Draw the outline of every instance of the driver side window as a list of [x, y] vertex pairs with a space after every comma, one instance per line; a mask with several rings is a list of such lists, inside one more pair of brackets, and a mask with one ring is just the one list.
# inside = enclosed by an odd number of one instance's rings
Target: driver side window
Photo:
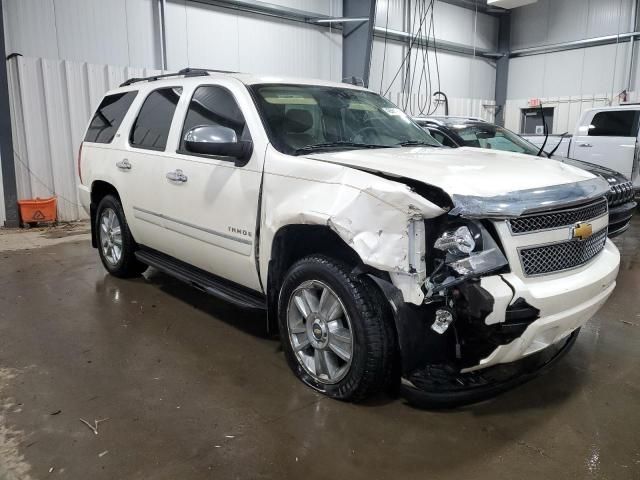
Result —
[[199, 126], [223, 126], [234, 130], [238, 140], [250, 140], [251, 138], [244, 116], [231, 92], [224, 87], [212, 85], [198, 87], [195, 91], [190, 102], [183, 126], [179, 149], [180, 153], [188, 153], [184, 146], [186, 134], [193, 128]]

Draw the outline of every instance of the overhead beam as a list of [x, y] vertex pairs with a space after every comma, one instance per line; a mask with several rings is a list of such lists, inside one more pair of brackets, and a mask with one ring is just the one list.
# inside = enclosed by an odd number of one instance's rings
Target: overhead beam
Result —
[[343, 14], [348, 18], [365, 18], [369, 21], [357, 23], [343, 23], [342, 28], [343, 37], [342, 48], [342, 76], [344, 80], [353, 79], [355, 84], [361, 80], [365, 87], [369, 85], [370, 63], [374, 29], [376, 0], [343, 0]]
[[14, 158], [13, 142], [9, 99], [9, 95], [5, 41], [2, 6], [2, 2], [0, 0], [0, 50], [3, 60], [0, 65], [0, 164], [2, 172], [3, 187], [5, 210], [5, 226], [12, 228], [19, 227], [19, 218], [17, 200], [17, 189]]
[[633, 39], [637, 40], [640, 36], [640, 31], [635, 31], [614, 35], [604, 36], [566, 42], [555, 44], [545, 45], [513, 50], [509, 53], [510, 58], [515, 58], [525, 56], [544, 54], [591, 47], [620, 43], [625, 43]]
[[374, 29], [375, 36], [382, 38], [386, 37], [386, 39], [406, 43], [413, 43], [414, 46], [427, 44], [431, 46], [435, 43], [437, 50], [465, 55], [489, 58], [494, 59], [502, 57], [503, 54], [485, 49], [471, 46], [434, 38], [435, 37], [427, 37], [423, 35], [417, 37], [413, 34], [406, 32], [376, 26]]
[[268, 16], [306, 23], [315, 23], [314, 20], [329, 19], [333, 17], [316, 13], [257, 0], [192, 0], [194, 2], [218, 6], [220, 7]]

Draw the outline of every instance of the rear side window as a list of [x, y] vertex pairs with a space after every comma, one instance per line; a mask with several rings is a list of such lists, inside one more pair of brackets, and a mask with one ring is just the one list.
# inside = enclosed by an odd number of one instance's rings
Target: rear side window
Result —
[[245, 119], [234, 97], [226, 88], [219, 86], [202, 86], [196, 89], [190, 102], [188, 110], [184, 122], [180, 144], [179, 151], [185, 151], [184, 146], [184, 139], [189, 130], [197, 126], [205, 126], [218, 125], [233, 129], [236, 133], [238, 140], [249, 140], [250, 136]]
[[628, 110], [622, 111], [612, 111], [596, 113], [589, 127], [588, 135], [593, 136], [635, 137], [638, 130], [638, 111]]
[[180, 87], [172, 88], [161, 88], [150, 93], [143, 104], [130, 132], [130, 145], [139, 148], [163, 151], [166, 147], [167, 140], [174, 113], [182, 91]]
[[86, 134], [84, 141], [96, 143], [109, 143], [113, 140], [118, 129], [122, 121], [138, 92], [135, 91], [128, 92], [110, 95], [104, 97], [92, 119]]

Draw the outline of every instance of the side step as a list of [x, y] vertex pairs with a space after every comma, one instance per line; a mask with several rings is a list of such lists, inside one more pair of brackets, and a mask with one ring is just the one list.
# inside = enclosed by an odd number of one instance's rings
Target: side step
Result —
[[264, 295], [223, 279], [205, 271], [178, 260], [172, 257], [156, 251], [144, 248], [135, 252], [135, 256], [141, 262], [155, 268], [220, 299], [245, 309], [256, 310], [266, 310], [266, 300]]

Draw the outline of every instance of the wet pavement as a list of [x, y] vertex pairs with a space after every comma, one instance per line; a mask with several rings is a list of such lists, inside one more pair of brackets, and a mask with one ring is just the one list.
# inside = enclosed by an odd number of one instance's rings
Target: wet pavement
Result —
[[[573, 351], [548, 373], [527, 384], [482, 404], [450, 411], [420, 411], [407, 406], [402, 399], [381, 397], [365, 405], [351, 405], [325, 398], [305, 387], [289, 373], [277, 341], [264, 335], [265, 317], [241, 312], [157, 272], [137, 280], [120, 280], [106, 275], [84, 233], [49, 246], [0, 252], [0, 479], [154, 479], [259, 478], [442, 479], [639, 479], [640, 471], [640, 218], [635, 218], [632, 229], [616, 242], [622, 247], [623, 261], [617, 288], [607, 304], [583, 330]], [[97, 436], [80, 418], [93, 425], [99, 419]]]

